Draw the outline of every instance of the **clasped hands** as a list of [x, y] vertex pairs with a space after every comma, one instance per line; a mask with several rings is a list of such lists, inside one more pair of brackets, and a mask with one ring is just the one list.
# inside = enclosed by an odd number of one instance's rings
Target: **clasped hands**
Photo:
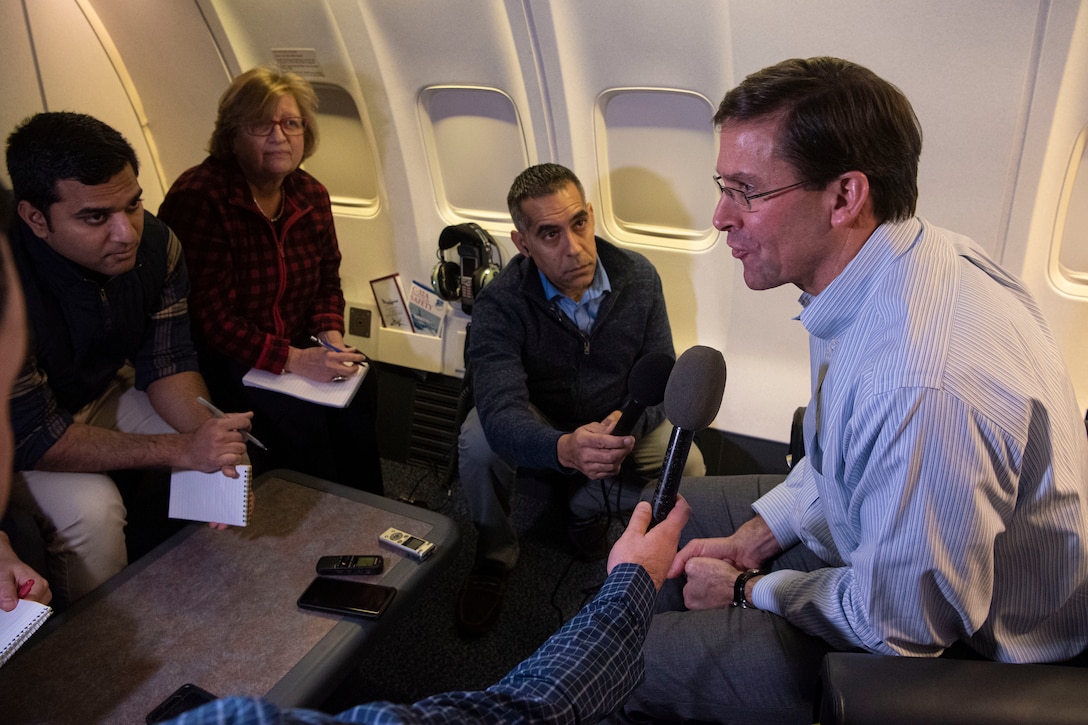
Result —
[[763, 519], [757, 516], [740, 527], [732, 536], [691, 540], [677, 553], [667, 574], [670, 579], [684, 574], [686, 578], [683, 593], [685, 606], [691, 610], [722, 608], [730, 606], [733, 601], [733, 590], [737, 577], [747, 569], [758, 568], [780, 548]]

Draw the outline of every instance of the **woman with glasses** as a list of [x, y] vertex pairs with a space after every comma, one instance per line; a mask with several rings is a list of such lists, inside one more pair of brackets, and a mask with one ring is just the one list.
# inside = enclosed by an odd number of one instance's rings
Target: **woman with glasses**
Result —
[[239, 75], [221, 96], [207, 159], [182, 174], [171, 188], [157, 214], [181, 239], [191, 280], [190, 309], [203, 374], [219, 408], [254, 411], [253, 433], [268, 449], [249, 449], [257, 470], [283, 467], [381, 494], [383, 489], [374, 422], [375, 372], [373, 368], [349, 407], [334, 408], [243, 385], [241, 379], [250, 368], [298, 375], [320, 383], [343, 381], [365, 357], [346, 346], [339, 268], [341, 258], [327, 189], [299, 165], [315, 151], [318, 137], [316, 119], [317, 97], [311, 85], [294, 73], [259, 67]]

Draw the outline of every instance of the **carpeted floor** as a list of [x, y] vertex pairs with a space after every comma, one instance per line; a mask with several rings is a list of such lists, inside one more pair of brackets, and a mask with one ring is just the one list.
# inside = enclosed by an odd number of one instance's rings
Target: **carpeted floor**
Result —
[[[514, 516], [521, 536], [522, 556], [508, 583], [503, 607], [496, 627], [480, 639], [463, 639], [454, 625], [454, 608], [461, 584], [470, 567], [476, 536], [458, 485], [448, 492], [444, 489], [442, 472], [386, 460], [382, 461], [387, 497], [407, 496], [421, 501], [456, 521], [462, 529], [462, 545], [456, 561], [412, 612], [408, 613], [375, 646], [324, 706], [327, 711], [335, 712], [365, 701], [382, 700], [409, 702], [438, 692], [484, 688], [494, 683], [528, 655], [591, 598], [605, 578], [605, 561], [587, 563], [575, 560], [567, 539], [565, 509], [560, 503], [515, 493]], [[612, 542], [621, 533], [623, 524], [614, 520], [610, 533]]]

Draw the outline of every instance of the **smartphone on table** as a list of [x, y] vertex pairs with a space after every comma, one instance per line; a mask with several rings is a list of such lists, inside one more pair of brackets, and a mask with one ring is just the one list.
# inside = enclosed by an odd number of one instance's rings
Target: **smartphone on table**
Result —
[[297, 600], [297, 605], [302, 608], [343, 615], [375, 619], [381, 616], [396, 594], [396, 589], [387, 586], [341, 578], [317, 576]]
[[146, 716], [146, 724], [151, 725], [172, 719], [201, 705], [217, 699], [214, 695], [193, 684], [184, 684]]

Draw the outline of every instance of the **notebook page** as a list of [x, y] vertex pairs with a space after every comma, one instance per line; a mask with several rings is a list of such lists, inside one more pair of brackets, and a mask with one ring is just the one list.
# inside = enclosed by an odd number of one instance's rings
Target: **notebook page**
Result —
[[250, 487], [251, 466], [236, 466], [240, 478], [231, 478], [219, 471], [205, 473], [197, 471], [177, 470], [172, 472], [168, 516], [172, 518], [221, 523], [238, 526], [245, 526], [247, 522]]

